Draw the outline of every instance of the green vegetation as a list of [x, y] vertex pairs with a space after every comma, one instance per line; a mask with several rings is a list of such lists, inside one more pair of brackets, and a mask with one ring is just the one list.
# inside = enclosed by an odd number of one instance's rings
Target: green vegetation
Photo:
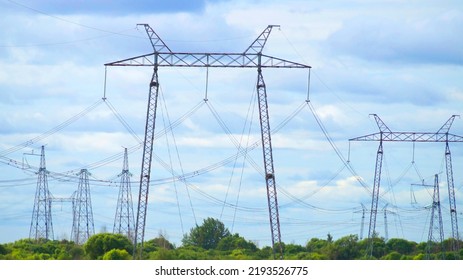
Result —
[[[452, 243], [450, 239], [445, 240], [442, 246], [433, 246], [432, 254], [427, 254], [428, 244], [424, 242], [418, 243], [397, 238], [393, 238], [386, 241], [382, 238], [375, 236], [372, 257], [367, 254], [368, 250], [369, 240], [359, 240], [356, 235], [348, 235], [335, 240], [329, 233], [325, 239], [311, 238], [305, 245], [293, 244], [282, 244], [286, 260], [348, 260], [373, 259], [384, 260], [463, 259], [463, 248], [458, 252], [451, 252], [450, 248]], [[191, 229], [189, 233], [184, 236], [181, 246], [177, 247], [161, 235], [144, 243], [143, 250], [143, 259], [158, 260], [263, 260], [273, 259], [272, 249], [268, 246], [261, 248], [237, 234], [231, 234], [221, 221], [209, 218], [204, 220], [202, 225], [198, 225]], [[132, 260], [132, 242], [122, 234], [100, 233], [93, 236], [82, 246], [66, 240], [59, 241], [22, 239], [9, 244], [0, 244], [0, 259], [12, 260]], [[445, 252], [438, 250], [443, 247]], [[461, 240], [459, 248], [463, 247]]]

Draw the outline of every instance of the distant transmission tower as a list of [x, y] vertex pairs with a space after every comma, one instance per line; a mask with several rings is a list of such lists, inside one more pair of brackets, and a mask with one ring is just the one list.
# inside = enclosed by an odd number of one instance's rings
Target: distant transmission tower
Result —
[[365, 221], [365, 216], [366, 208], [362, 202], [361, 204], [362, 210], [356, 211], [353, 213], [359, 213], [361, 212], [362, 214], [360, 228], [359, 240], [362, 240], [363, 238], [364, 227]]
[[91, 201], [89, 181], [88, 177], [89, 173], [87, 169], [82, 169], [80, 173], [79, 172], [80, 178], [78, 188], [73, 201], [73, 222], [71, 235], [71, 239], [77, 244], [84, 244], [90, 236], [94, 235], [94, 227], [92, 207]]
[[449, 142], [458, 143], [463, 142], [463, 136], [456, 135], [449, 132], [454, 120], [457, 115], [452, 115], [442, 127], [436, 132], [399, 132], [391, 131], [385, 123], [375, 114], [373, 115], [380, 131], [379, 133], [375, 133], [351, 139], [348, 141], [379, 141], [379, 145], [377, 153], [376, 162], [374, 182], [373, 186], [369, 230], [368, 238], [370, 239], [369, 251], [371, 256], [373, 248], [373, 238], [375, 233], [377, 209], [378, 205], [381, 176], [382, 163], [383, 159], [383, 142], [387, 141], [392, 142], [431, 142], [435, 143], [438, 142], [445, 143], [446, 147], [445, 152], [445, 158], [450, 208], [452, 231], [452, 250], [456, 252], [459, 250], [459, 244], [458, 223], [456, 205], [451, 154], [449, 147]]
[[48, 183], [47, 176], [48, 172], [46, 169], [45, 158], [44, 145], [41, 148], [40, 162], [40, 166], [37, 175], [38, 175], [36, 192], [32, 215], [29, 238], [37, 240], [42, 239], [49, 240], [53, 240], [53, 230], [51, 208], [51, 196], [48, 187]]
[[444, 254], [444, 249], [443, 242], [444, 238], [443, 225], [442, 215], [440, 202], [439, 187], [438, 175], [436, 173], [435, 178], [433, 197], [433, 201], [431, 211], [431, 215], [427, 247], [427, 259], [430, 259], [430, 254], [436, 251], [438, 245], [441, 252], [443, 258]]
[[387, 208], [389, 204], [387, 202], [386, 204], [383, 208], [384, 218], [384, 226], [385, 234], [384, 241], [387, 242], [389, 238], [388, 224], [387, 215], [388, 213], [393, 214], [395, 214], [395, 212], [388, 210], [387, 209]]
[[132, 241], [134, 237], [134, 217], [132, 199], [130, 177], [133, 175], [129, 172], [128, 161], [127, 148], [125, 148], [124, 153], [123, 167], [122, 171], [120, 175], [120, 182], [118, 199], [113, 230], [113, 233], [117, 233], [122, 234], [126, 236]]
[[388, 238], [388, 230], [387, 213], [387, 208], [388, 204], [386, 204], [383, 209], [384, 215], [385, 231], [385, 237], [384, 241], [387, 242]]

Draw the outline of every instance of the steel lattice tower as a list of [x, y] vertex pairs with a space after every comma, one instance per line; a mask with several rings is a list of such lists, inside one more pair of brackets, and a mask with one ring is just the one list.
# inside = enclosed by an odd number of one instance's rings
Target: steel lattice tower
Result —
[[438, 250], [439, 249], [442, 254], [442, 258], [444, 255], [444, 250], [443, 241], [444, 239], [443, 224], [441, 208], [440, 200], [438, 175], [436, 173], [434, 183], [433, 200], [431, 210], [431, 215], [429, 231], [428, 235], [427, 252], [427, 259], [430, 259], [430, 254], [434, 252], [437, 248], [435, 247], [439, 246]]
[[377, 115], [373, 114], [380, 132], [367, 135], [351, 139], [348, 141], [379, 141], [379, 145], [377, 153], [375, 173], [372, 197], [369, 231], [369, 240], [370, 238], [369, 252], [371, 257], [373, 246], [373, 238], [375, 235], [376, 219], [379, 195], [383, 154], [383, 142], [387, 141], [394, 142], [441, 142], [446, 143], [445, 156], [447, 179], [449, 194], [451, 222], [452, 226], [452, 248], [454, 252], [459, 250], [459, 242], [457, 214], [456, 208], [452, 166], [451, 155], [449, 147], [449, 142], [463, 142], [463, 136], [452, 134], [449, 131], [454, 120], [457, 115], [452, 115], [442, 127], [436, 132], [392, 132]]
[[119, 192], [115, 217], [114, 225], [113, 229], [113, 233], [117, 233], [122, 234], [126, 236], [132, 241], [134, 237], [134, 217], [132, 199], [131, 187], [130, 178], [132, 175], [129, 171], [127, 149], [126, 147], [124, 150], [124, 156], [122, 172], [119, 176], [120, 180]]
[[71, 236], [71, 240], [78, 244], [84, 244], [88, 239], [88, 238], [94, 234], [94, 227], [92, 207], [91, 201], [89, 179], [89, 173], [87, 169], [82, 169], [78, 176], [80, 176], [79, 183], [77, 191], [73, 200], [73, 222]]
[[360, 232], [360, 238], [358, 239], [362, 240], [363, 238], [364, 227], [365, 219], [365, 213], [366, 207], [362, 204], [361, 203], [362, 209], [361, 225]]
[[133, 257], [139, 257], [143, 246], [151, 171], [151, 166], [157, 102], [159, 88], [158, 73], [159, 67], [188, 67], [243, 68], [257, 68], [258, 76], [257, 87], [264, 161], [265, 175], [273, 251], [274, 257], [283, 258], [277, 198], [270, 132], [266, 87], [263, 79], [262, 68], [311, 68], [310, 66], [262, 54], [263, 49], [274, 25], [269, 25], [249, 47], [242, 53], [202, 53], [172, 52], [148, 24], [141, 24], [145, 29], [154, 51], [153, 53], [105, 64], [105, 66], [133, 66], [138, 67], [143, 66], [154, 67], [149, 91], [142, 164], [140, 178], [140, 183], [134, 245], [134, 250], [138, 252], [138, 256]]
[[384, 215], [384, 222], [385, 236], [384, 241], [387, 242], [389, 238], [388, 226], [387, 215], [388, 210], [387, 209], [388, 204], [386, 204], [383, 209]]
[[29, 238], [37, 240], [43, 239], [48, 240], [53, 240], [53, 230], [51, 208], [51, 196], [48, 187], [48, 181], [47, 176], [48, 172], [46, 169], [44, 145], [41, 148], [40, 162], [40, 166], [37, 175], [38, 175], [36, 192], [32, 215]]

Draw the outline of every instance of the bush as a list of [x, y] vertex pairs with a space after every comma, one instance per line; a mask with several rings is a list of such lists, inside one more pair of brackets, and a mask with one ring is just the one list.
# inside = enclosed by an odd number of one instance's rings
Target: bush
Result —
[[113, 249], [117, 249], [124, 250], [127, 252], [131, 251], [132, 247], [130, 240], [126, 237], [120, 234], [100, 233], [101, 234], [96, 234], [90, 237], [84, 245], [84, 250], [90, 259], [101, 259], [105, 253], [109, 252]]
[[125, 250], [123, 249], [112, 249], [104, 254], [102, 259], [105, 260], [128, 260], [132, 259], [131, 255]]

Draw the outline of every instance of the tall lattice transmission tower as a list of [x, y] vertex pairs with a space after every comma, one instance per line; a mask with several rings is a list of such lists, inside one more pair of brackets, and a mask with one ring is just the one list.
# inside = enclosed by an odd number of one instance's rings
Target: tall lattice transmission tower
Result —
[[90, 174], [87, 169], [82, 169], [78, 176], [80, 176], [79, 183], [77, 191], [73, 200], [73, 220], [71, 236], [71, 240], [78, 244], [82, 244], [86, 242], [88, 238], [94, 234], [94, 227], [92, 207], [91, 201], [89, 180], [88, 178]]
[[132, 175], [129, 171], [127, 149], [126, 147], [124, 151], [124, 156], [122, 172], [119, 174], [120, 180], [119, 192], [115, 217], [113, 229], [113, 233], [117, 233], [122, 234], [126, 236], [131, 240], [133, 240], [134, 234], [134, 214], [133, 209], [130, 178]]
[[53, 240], [53, 230], [51, 208], [51, 196], [48, 187], [48, 181], [47, 176], [48, 172], [46, 169], [45, 156], [44, 145], [41, 148], [40, 162], [40, 166], [37, 175], [38, 175], [36, 192], [32, 215], [29, 238], [37, 240], [42, 239], [49, 240]]
[[439, 183], [438, 176], [436, 173], [435, 179], [433, 195], [433, 199], [431, 211], [431, 215], [427, 247], [427, 259], [430, 259], [430, 254], [438, 250], [442, 253], [442, 258], [444, 255], [444, 249], [443, 242], [444, 238], [443, 225], [442, 215], [440, 202], [439, 187]]
[[262, 52], [273, 27], [280, 27], [276, 25], [269, 25], [245, 51], [240, 53], [219, 53], [173, 52], [148, 24], [140, 24], [145, 30], [150, 40], [153, 49], [152, 53], [147, 54], [109, 63], [104, 66], [133, 66], [137, 67], [144, 66], [153, 68], [153, 73], [150, 84], [145, 129], [145, 137], [143, 143], [143, 152], [135, 232], [134, 245], [135, 256], [140, 255], [143, 247], [151, 174], [151, 166], [159, 87], [158, 71], [160, 67], [192, 67], [215, 68], [257, 68], [257, 79], [256, 88], [258, 100], [262, 147], [267, 195], [272, 246], [274, 258], [283, 258], [283, 251], [281, 239], [277, 193], [274, 168], [266, 85], [263, 76], [263, 68], [290, 68], [309, 69], [311, 66], [266, 55]]

